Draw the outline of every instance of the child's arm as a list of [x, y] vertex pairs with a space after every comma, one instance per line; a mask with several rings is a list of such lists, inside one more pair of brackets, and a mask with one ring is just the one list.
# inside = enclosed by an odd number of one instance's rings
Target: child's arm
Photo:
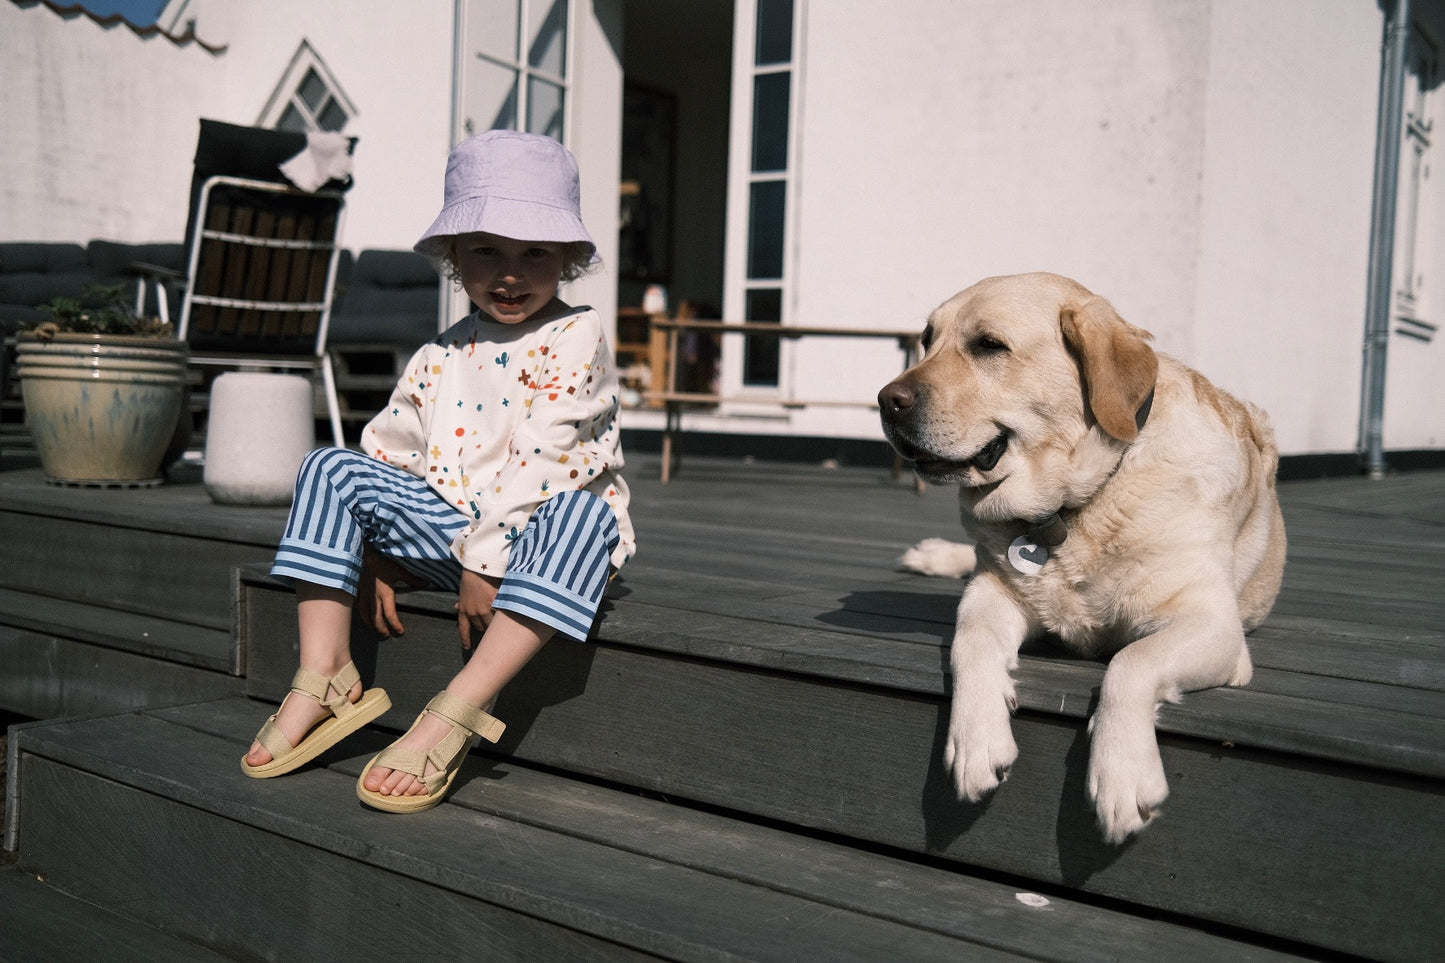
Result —
[[363, 562], [356, 605], [363, 618], [380, 636], [403, 635], [405, 630], [396, 608], [396, 592], [399, 585], [405, 587], [410, 579], [409, 573], [389, 557], [367, 545], [364, 549]]
[[416, 351], [405, 367], [386, 405], [372, 419], [363, 430], [360, 442], [360, 451], [419, 477], [425, 477], [426, 461], [424, 452], [427, 427], [435, 400], [436, 393], [431, 374], [437, 360], [435, 354], [441, 348], [434, 343], [428, 343]]
[[474, 636], [478, 642], [490, 623], [493, 612], [493, 606], [500, 587], [500, 579], [481, 576], [475, 572], [463, 569], [457, 604], [459, 636], [464, 649], [471, 650]]

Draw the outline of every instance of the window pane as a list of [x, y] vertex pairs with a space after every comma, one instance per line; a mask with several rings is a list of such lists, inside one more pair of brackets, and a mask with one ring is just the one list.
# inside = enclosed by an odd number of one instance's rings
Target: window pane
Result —
[[531, 67], [565, 77], [565, 58], [567, 15], [567, 0], [533, 0], [530, 9], [527, 61]]
[[[776, 386], [779, 380], [780, 362], [780, 339], [773, 334], [744, 337], [743, 382], [750, 386]], [[757, 289], [748, 291], [746, 295], [746, 321], [780, 323], [782, 294], [781, 289]]]
[[328, 98], [327, 102], [318, 119], [318, 124], [322, 130], [331, 132], [340, 131], [345, 125], [348, 119], [346, 112], [338, 104], [334, 99]]
[[785, 181], [765, 181], [752, 184], [750, 198], [748, 279], [774, 279], [782, 277], [785, 191]]
[[527, 131], [548, 136], [561, 141], [563, 136], [563, 115], [564, 97], [563, 90], [560, 86], [529, 76], [527, 114]]
[[478, 132], [489, 129], [517, 129], [517, 71], [500, 67], [478, 58], [470, 74], [472, 89], [469, 103], [475, 106]]
[[788, 152], [790, 73], [760, 74], [754, 78], [754, 118], [752, 171], [757, 172], [782, 171], [787, 168]]
[[298, 93], [303, 102], [314, 112], [318, 110], [328, 93], [325, 82], [320, 78], [314, 70], [308, 69], [300, 85]]
[[276, 125], [276, 129], [291, 132], [306, 133], [309, 129], [306, 119], [292, 104], [288, 104]]
[[471, 14], [467, 18], [468, 41], [471, 53], [480, 53], [510, 63], [518, 62], [518, 32], [519, 0], [481, 0], [470, 5]]
[[759, 66], [790, 62], [792, 55], [793, 0], [759, 0], [757, 11], [757, 25], [755, 51], [755, 64]]

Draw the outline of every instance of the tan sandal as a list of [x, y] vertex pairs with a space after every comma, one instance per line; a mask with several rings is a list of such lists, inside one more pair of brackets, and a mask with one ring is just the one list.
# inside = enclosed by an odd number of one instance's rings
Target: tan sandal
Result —
[[[467, 755], [480, 737], [495, 743], [505, 730], [505, 723], [444, 690], [433, 698], [412, 725], [413, 730], [429, 712], [450, 722], [453, 728], [436, 746], [425, 752], [392, 745], [380, 753], [368, 763], [357, 782], [357, 794], [361, 801], [377, 809], [397, 813], [413, 813], [430, 809], [442, 801]], [[368, 790], [363, 783], [374, 765], [410, 774], [424, 782], [426, 793], [413, 795], [386, 795]], [[436, 769], [429, 776], [425, 773], [428, 762]]]
[[386, 691], [378, 687], [364, 691], [356, 703], [350, 701], [349, 692], [361, 679], [354, 662], [349, 662], [330, 678], [300, 667], [292, 679], [291, 691], [314, 699], [332, 713], [307, 733], [296, 746], [292, 746], [276, 725], [277, 713], [270, 716], [255, 739], [273, 756], [270, 762], [253, 766], [242, 759], [242, 771], [254, 778], [268, 778], [285, 774], [310, 761], [389, 710], [391, 705]]

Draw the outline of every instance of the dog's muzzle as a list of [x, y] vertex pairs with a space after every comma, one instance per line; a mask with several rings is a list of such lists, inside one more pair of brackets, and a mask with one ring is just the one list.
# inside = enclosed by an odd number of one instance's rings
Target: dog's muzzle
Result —
[[914, 387], [909, 383], [901, 379], [884, 386], [877, 398], [883, 430], [890, 444], [904, 457], [915, 461], [923, 451], [910, 438], [918, 395]]
[[903, 378], [884, 387], [878, 395], [880, 417], [886, 438], [901, 456], [914, 462], [917, 473], [929, 481], [953, 482], [961, 480], [959, 475], [971, 468], [984, 473], [992, 471], [1006, 452], [1009, 444], [1009, 432], [1003, 431], [967, 459], [950, 459], [934, 451], [918, 440], [919, 394], [915, 387]]

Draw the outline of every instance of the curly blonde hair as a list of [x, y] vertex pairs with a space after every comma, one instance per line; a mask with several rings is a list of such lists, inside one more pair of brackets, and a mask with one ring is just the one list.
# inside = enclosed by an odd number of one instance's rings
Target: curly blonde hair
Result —
[[[594, 261], [595, 248], [586, 242], [575, 241], [571, 242], [557, 242], [562, 254], [562, 268], [559, 281], [566, 283], [594, 273], [600, 266], [600, 261]], [[443, 276], [459, 290], [461, 289], [461, 278], [455, 255], [456, 234], [447, 239], [444, 253], [440, 253], [440, 266]]]

